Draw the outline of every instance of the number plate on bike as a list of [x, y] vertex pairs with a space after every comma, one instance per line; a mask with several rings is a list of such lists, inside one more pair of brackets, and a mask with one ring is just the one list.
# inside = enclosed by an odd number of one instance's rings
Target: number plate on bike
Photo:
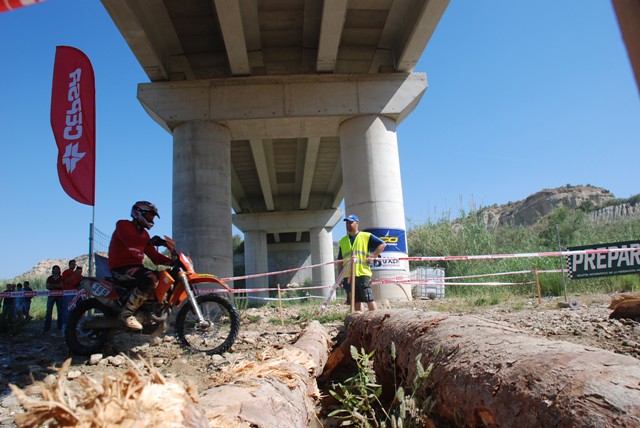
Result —
[[91, 287], [91, 293], [96, 296], [100, 297], [104, 297], [108, 295], [111, 291], [111, 287], [97, 282], [94, 282]]

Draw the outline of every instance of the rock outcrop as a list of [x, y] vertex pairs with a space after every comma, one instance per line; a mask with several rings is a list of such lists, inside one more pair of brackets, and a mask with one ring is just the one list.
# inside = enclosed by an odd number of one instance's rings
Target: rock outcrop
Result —
[[[51, 268], [55, 265], [59, 265], [63, 271], [68, 267], [68, 263], [71, 258], [67, 259], [43, 259], [33, 268], [29, 271], [15, 278], [16, 281], [41, 277], [45, 277], [45, 278], [51, 274]], [[88, 274], [88, 256], [86, 253], [85, 255], [81, 255], [74, 258], [79, 266], [83, 266], [83, 274]], [[106, 256], [106, 253], [98, 253], [101, 254]]]
[[593, 186], [568, 186], [551, 189], [544, 189], [520, 201], [500, 206], [496, 206], [480, 209], [477, 214], [479, 218], [490, 230], [499, 226], [531, 226], [544, 217], [559, 207], [563, 206], [574, 209], [584, 206], [591, 208], [596, 208], [614, 199], [614, 195], [605, 189]]

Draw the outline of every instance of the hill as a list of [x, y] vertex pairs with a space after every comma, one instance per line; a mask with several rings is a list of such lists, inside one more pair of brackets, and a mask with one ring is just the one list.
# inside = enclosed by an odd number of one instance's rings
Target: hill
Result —
[[[8, 281], [11, 282], [18, 282], [22, 280], [49, 276], [51, 274], [51, 270], [54, 265], [59, 265], [63, 272], [68, 266], [69, 259], [43, 259], [34, 267], [29, 271], [22, 274]], [[86, 274], [88, 270], [88, 254], [80, 255], [74, 258], [76, 261], [77, 265], [83, 267], [83, 273]]]
[[559, 207], [566, 207], [570, 209], [582, 209], [590, 213], [590, 219], [595, 220], [605, 218], [612, 219], [640, 215], [640, 203], [634, 198], [627, 200], [617, 199], [612, 193], [605, 189], [589, 185], [581, 186], [569, 185], [552, 189], [544, 189], [531, 195], [524, 199], [516, 202], [511, 202], [504, 205], [481, 208], [474, 214], [485, 224], [488, 229], [494, 229], [501, 226], [532, 226]]

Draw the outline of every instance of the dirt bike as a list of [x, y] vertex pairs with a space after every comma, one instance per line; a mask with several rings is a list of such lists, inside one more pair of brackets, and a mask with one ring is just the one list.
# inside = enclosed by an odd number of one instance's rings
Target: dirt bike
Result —
[[[134, 314], [143, 327], [142, 334], [159, 335], [167, 330], [171, 313], [178, 307], [174, 328], [178, 338], [182, 346], [190, 350], [212, 354], [219, 354], [225, 352], [233, 345], [240, 328], [240, 317], [238, 311], [228, 299], [210, 291], [217, 286], [231, 290], [224, 282], [212, 275], [195, 273], [192, 261], [189, 256], [175, 250], [175, 241], [166, 236], [159, 245], [165, 246], [171, 251], [173, 263], [169, 270], [158, 271], [159, 283], [153, 294]], [[130, 292], [135, 284], [125, 284], [117, 282], [111, 278], [98, 278], [90, 277], [82, 280], [80, 286], [88, 298], [77, 302], [76, 306], [69, 314], [64, 334], [67, 346], [75, 354], [89, 356], [104, 348], [116, 332], [123, 331], [131, 332], [119, 318], [120, 312], [126, 303]]]

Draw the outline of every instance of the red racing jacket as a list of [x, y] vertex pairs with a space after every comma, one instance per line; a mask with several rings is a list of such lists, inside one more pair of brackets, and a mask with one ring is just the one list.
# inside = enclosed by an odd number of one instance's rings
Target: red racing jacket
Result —
[[126, 266], [142, 265], [145, 254], [157, 265], [171, 265], [172, 259], [158, 252], [154, 246], [149, 243], [150, 237], [148, 233], [145, 229], [140, 229], [130, 220], [120, 220], [116, 223], [116, 227], [110, 242], [108, 256], [108, 262], [110, 270]]

